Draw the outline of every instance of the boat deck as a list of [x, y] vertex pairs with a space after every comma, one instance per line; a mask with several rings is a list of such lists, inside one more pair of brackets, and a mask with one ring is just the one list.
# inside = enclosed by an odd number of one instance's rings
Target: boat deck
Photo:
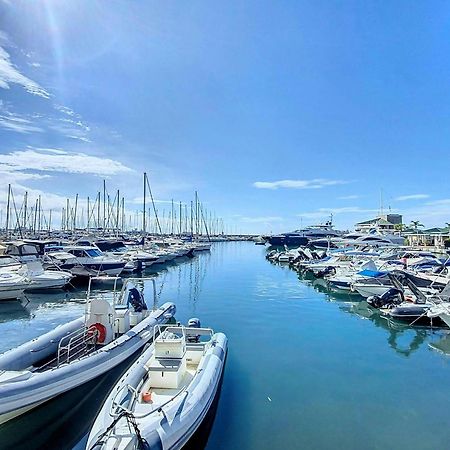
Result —
[[[184, 390], [192, 381], [197, 370], [198, 364], [187, 365], [187, 368], [178, 388], [152, 388], [150, 378], [146, 381], [140, 390], [140, 394], [137, 399], [134, 410], [137, 415], [145, 414], [165, 404]], [[144, 401], [142, 397], [142, 393], [147, 393], [151, 393], [151, 401]]]

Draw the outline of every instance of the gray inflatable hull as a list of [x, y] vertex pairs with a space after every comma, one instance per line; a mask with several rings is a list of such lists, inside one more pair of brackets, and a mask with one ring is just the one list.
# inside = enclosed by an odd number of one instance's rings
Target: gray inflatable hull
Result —
[[84, 325], [84, 318], [80, 318], [59, 327], [46, 334], [0, 356], [0, 424], [23, 413], [44, 402], [96, 378], [120, 364], [140, 349], [153, 338], [153, 329], [156, 324], [166, 323], [168, 315], [174, 315], [176, 309], [174, 303], [165, 303], [129, 331], [101, 349], [61, 366], [41, 372], [31, 372], [27, 369], [34, 363], [52, 355], [57, 351], [58, 343], [61, 338]]
[[[169, 405], [164, 406], [161, 412], [153, 414], [143, 418], [137, 418], [136, 421], [142, 437], [147, 441], [150, 450], [177, 450], [183, 447], [199, 427], [209, 410], [219, 388], [226, 357], [228, 341], [226, 336], [222, 333], [217, 333], [212, 336], [215, 343], [206, 353], [198, 368], [195, 376], [186, 389], [187, 395], [181, 395]], [[105, 402], [95, 421], [88, 438], [86, 449], [98, 450], [132, 448], [132, 444], [125, 445], [114, 439], [102, 439], [103, 444], [96, 445], [97, 440], [111, 424], [114, 418], [110, 413], [114, 409], [113, 402], [120, 404], [126, 400], [126, 391], [123, 387], [130, 386], [136, 389], [148, 372], [144, 366], [153, 353], [153, 344], [144, 352], [128, 370], [112, 390]]]

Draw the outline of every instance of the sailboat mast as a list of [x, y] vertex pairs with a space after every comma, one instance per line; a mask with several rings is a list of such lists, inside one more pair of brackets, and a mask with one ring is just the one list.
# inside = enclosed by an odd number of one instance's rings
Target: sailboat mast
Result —
[[145, 171], [144, 174], [144, 181], [143, 202], [143, 234], [145, 238], [146, 232], [146, 197], [147, 179], [147, 175]]
[[9, 229], [10, 208], [10, 204], [11, 188], [11, 184], [8, 184], [8, 191], [7, 202], [6, 219], [6, 223], [5, 228], [7, 239], [9, 235], [8, 231]]

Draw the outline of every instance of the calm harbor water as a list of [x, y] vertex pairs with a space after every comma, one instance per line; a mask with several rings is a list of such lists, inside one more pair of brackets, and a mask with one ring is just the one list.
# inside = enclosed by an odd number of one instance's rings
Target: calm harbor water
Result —
[[[331, 448], [366, 449], [390, 448], [403, 449], [442, 449], [450, 447], [450, 402], [450, 357], [435, 348], [450, 351], [450, 341], [445, 330], [412, 329], [389, 323], [370, 311], [363, 302], [352, 301], [347, 297], [329, 295], [321, 284], [299, 279], [297, 274], [285, 266], [271, 264], [264, 259], [265, 248], [251, 243], [215, 243], [210, 254], [202, 254], [193, 259], [187, 259], [160, 272], [157, 281], [159, 302], [174, 301], [177, 306], [177, 319], [183, 322], [194, 316], [200, 317], [202, 324], [225, 332], [229, 338], [229, 351], [220, 399], [206, 449], [327, 449]], [[0, 428], [0, 448], [83, 448], [83, 438], [103, 397], [122, 369], [41, 407], [33, 412]], [[81, 314], [85, 308], [81, 300], [85, 294], [80, 288], [67, 294], [30, 295], [30, 304], [8, 303], [0, 304], [0, 352], [17, 345]], [[151, 283], [147, 284], [148, 297], [151, 297]]]

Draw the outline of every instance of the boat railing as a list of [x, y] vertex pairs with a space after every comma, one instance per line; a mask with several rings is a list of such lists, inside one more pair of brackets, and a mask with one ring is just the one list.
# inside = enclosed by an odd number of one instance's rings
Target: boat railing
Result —
[[[148, 412], [141, 414], [137, 415], [131, 410], [123, 405], [124, 404], [117, 403], [113, 400], [111, 407], [110, 415], [117, 418], [118, 417], [125, 412], [125, 413], [132, 414], [135, 419], [140, 419], [148, 416], [156, 412], [164, 413], [163, 408], [170, 403], [177, 399], [183, 394], [187, 395], [190, 393], [187, 389], [188, 386], [184, 386], [177, 394], [162, 404], [153, 409]], [[129, 385], [123, 387], [117, 394], [115, 398], [126, 388], [132, 392], [132, 396], [128, 403], [130, 405], [136, 400], [138, 395], [138, 391], [133, 387]], [[117, 412], [112, 412], [115, 408]]]
[[188, 327], [181, 325], [176, 325], [156, 324], [153, 329], [154, 336], [153, 337], [153, 342], [157, 339], [161, 341], [168, 339], [166, 333], [176, 333], [180, 334], [185, 338], [188, 336], [203, 336], [207, 335], [212, 336], [214, 332], [211, 328], [204, 328]]
[[57, 368], [64, 364], [68, 363], [89, 353], [95, 348], [98, 338], [98, 330], [95, 328], [83, 327], [65, 336], [59, 341], [56, 356], [38, 368], [38, 371], [42, 371], [51, 368]]
[[58, 346], [57, 361], [57, 366], [63, 363], [68, 363], [72, 360], [80, 357], [88, 353], [97, 342], [98, 338], [98, 330], [95, 328], [84, 327], [78, 330], [77, 330], [61, 339]]

